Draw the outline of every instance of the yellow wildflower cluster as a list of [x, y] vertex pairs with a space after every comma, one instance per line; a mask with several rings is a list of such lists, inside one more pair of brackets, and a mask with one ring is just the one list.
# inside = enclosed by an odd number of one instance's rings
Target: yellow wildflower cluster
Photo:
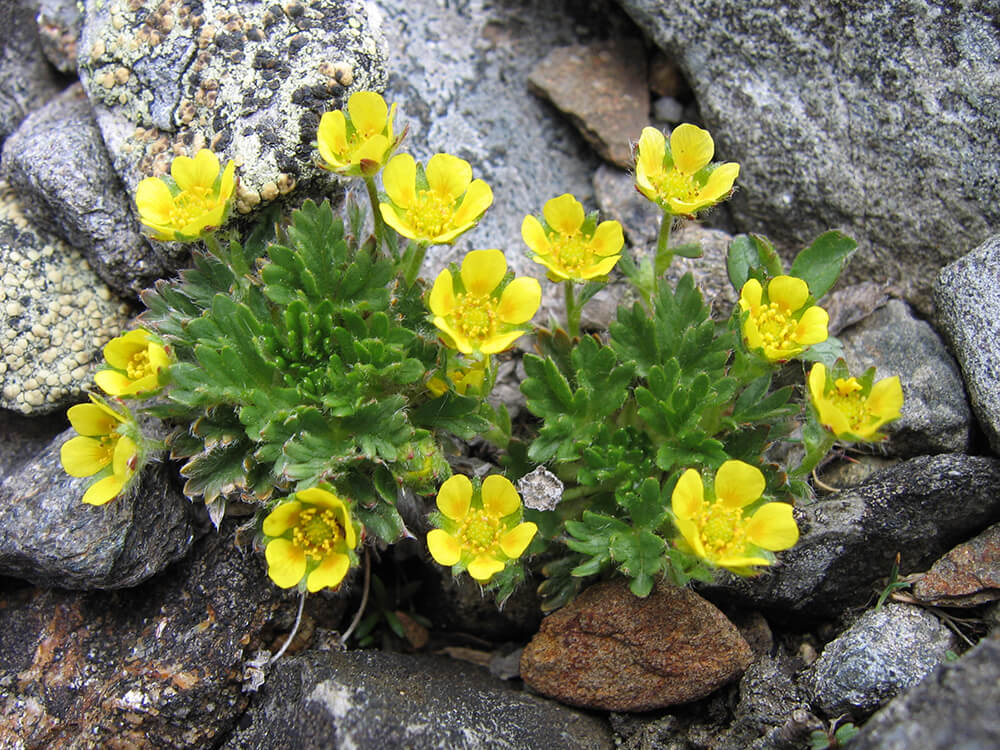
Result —
[[70, 407], [67, 412], [71, 425], [79, 434], [65, 442], [61, 447], [60, 454], [61, 464], [68, 475], [75, 477], [86, 477], [98, 475], [98, 479], [88, 488], [83, 497], [83, 503], [102, 506], [121, 493], [136, 472], [138, 449], [135, 437], [137, 429], [131, 417], [127, 412], [116, 411], [100, 398], [92, 395], [90, 404], [80, 404]]
[[321, 166], [344, 176], [370, 176], [376, 174], [386, 162], [402, 138], [394, 134], [395, 103], [390, 110], [381, 96], [375, 92], [361, 91], [352, 94], [348, 101], [348, 114], [338, 110], [325, 113], [321, 118], [317, 134], [318, 149], [323, 161]]
[[522, 239], [534, 253], [533, 260], [548, 268], [548, 278], [553, 281], [582, 281], [607, 276], [620, 258], [625, 239], [621, 225], [618, 221], [605, 221], [596, 226], [588, 226], [582, 205], [572, 194], [565, 194], [545, 202], [543, 209], [544, 225], [533, 216], [526, 216], [522, 224]]
[[837, 439], [851, 441], [873, 441], [882, 437], [878, 430], [887, 423], [900, 417], [903, 400], [902, 386], [899, 377], [895, 376], [873, 383], [862, 383], [856, 377], [832, 378], [823, 363], [815, 363], [808, 376], [809, 397], [821, 424], [832, 432]]
[[781, 275], [769, 280], [766, 290], [757, 279], [749, 279], [743, 286], [739, 302], [741, 310], [748, 314], [743, 325], [743, 335], [749, 349], [762, 351], [768, 361], [779, 362], [794, 358], [808, 346], [825, 341], [828, 337], [828, 313], [822, 308], [808, 303], [809, 293], [808, 285], [802, 279]]

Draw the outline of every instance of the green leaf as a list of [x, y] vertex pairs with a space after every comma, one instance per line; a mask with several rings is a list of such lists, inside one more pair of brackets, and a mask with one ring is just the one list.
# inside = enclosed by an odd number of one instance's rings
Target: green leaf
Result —
[[670, 247], [670, 251], [676, 256], [694, 259], [699, 258], [703, 256], [703, 247], [698, 243], [686, 243], [681, 245]]
[[775, 277], [782, 274], [783, 270], [780, 258], [772, 244], [762, 236], [753, 234], [749, 235], [740, 234], [734, 237], [729, 246], [727, 254], [727, 271], [730, 281], [737, 293], [741, 292], [744, 285], [751, 277], [762, 281], [765, 276]]
[[847, 259], [857, 247], [857, 242], [838, 231], [829, 231], [819, 236], [812, 244], [801, 251], [793, 261], [790, 274], [806, 281], [813, 299], [820, 299], [827, 293], [837, 280]]
[[648, 596], [655, 583], [655, 577], [663, 568], [666, 545], [663, 539], [646, 529], [636, 529], [627, 534], [616, 535], [612, 541], [611, 551], [612, 557], [618, 564], [619, 571], [630, 579], [630, 589], [636, 596], [643, 597]]
[[444, 430], [464, 439], [471, 439], [489, 430], [489, 422], [479, 414], [479, 401], [473, 397], [462, 396], [452, 392], [447, 392], [438, 398], [425, 402], [411, 412], [410, 419], [413, 425], [430, 430]]

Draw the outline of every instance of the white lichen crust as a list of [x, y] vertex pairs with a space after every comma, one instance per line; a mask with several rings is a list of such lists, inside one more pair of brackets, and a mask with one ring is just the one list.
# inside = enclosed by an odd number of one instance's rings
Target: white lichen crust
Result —
[[80, 397], [101, 360], [103, 345], [127, 326], [129, 307], [116, 298], [77, 250], [54, 236], [42, 233], [27, 222], [11, 189], [0, 181], [0, 407], [26, 414], [40, 414], [53, 411]]

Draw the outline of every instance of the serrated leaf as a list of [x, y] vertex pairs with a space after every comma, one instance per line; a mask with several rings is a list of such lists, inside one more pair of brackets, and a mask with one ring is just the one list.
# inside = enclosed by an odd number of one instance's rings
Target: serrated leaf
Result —
[[853, 253], [857, 246], [857, 242], [838, 231], [829, 231], [816, 238], [811, 245], [803, 249], [793, 261], [790, 274], [805, 280], [814, 299], [821, 299], [836, 282], [848, 257]]

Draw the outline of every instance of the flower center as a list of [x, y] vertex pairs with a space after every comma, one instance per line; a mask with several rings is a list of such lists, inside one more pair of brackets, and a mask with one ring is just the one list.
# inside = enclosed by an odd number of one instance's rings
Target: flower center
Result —
[[134, 353], [130, 358], [126, 366], [126, 372], [129, 379], [134, 380], [138, 380], [149, 375], [155, 374], [149, 359], [148, 348]]
[[476, 554], [480, 554], [492, 551], [498, 542], [500, 527], [497, 519], [492, 516], [484, 509], [470, 509], [458, 530], [457, 536], [463, 540], [463, 547]]
[[458, 296], [456, 307], [453, 314], [456, 326], [461, 333], [469, 339], [482, 340], [486, 339], [493, 335], [496, 327], [496, 312], [493, 298], [489, 295], [474, 295], [470, 293], [463, 293]]
[[718, 557], [744, 553], [746, 546], [746, 522], [741, 508], [727, 506], [718, 502], [706, 505], [699, 517], [700, 537], [708, 557]]
[[173, 207], [170, 213], [170, 223], [176, 227], [182, 227], [211, 210], [214, 206], [211, 187], [196, 185], [183, 190], [173, 198]]
[[578, 232], [572, 235], [559, 235], [551, 241], [552, 254], [556, 261], [561, 264], [564, 270], [571, 271], [578, 270], [590, 264], [592, 260], [592, 253], [588, 244]]
[[663, 200], [677, 199], [687, 202], [693, 201], [697, 197], [698, 187], [693, 176], [682, 172], [675, 167], [664, 171], [652, 180], [659, 194]]
[[300, 512], [297, 525], [293, 528], [292, 542], [308, 556], [315, 560], [322, 559], [333, 552], [335, 544], [344, 538], [343, 530], [333, 510], [311, 507], [305, 509]]
[[115, 450], [118, 440], [119, 435], [115, 434], [102, 436], [98, 439], [99, 445], [96, 455], [96, 463], [100, 469], [112, 464]]
[[833, 404], [847, 419], [853, 430], [868, 424], [871, 418], [867, 405], [867, 400], [860, 393], [862, 387], [855, 377], [845, 379], [840, 378], [835, 381], [835, 390], [830, 396], [830, 400]]
[[758, 329], [763, 341], [763, 345], [767, 348], [782, 349], [798, 349], [797, 343], [794, 338], [797, 322], [786, 313], [778, 303], [772, 302], [766, 305], [762, 305], [755, 317]]
[[409, 217], [417, 234], [425, 238], [433, 238], [443, 233], [449, 226], [454, 214], [454, 203], [429, 190], [422, 190], [417, 193], [416, 205], [409, 210]]

